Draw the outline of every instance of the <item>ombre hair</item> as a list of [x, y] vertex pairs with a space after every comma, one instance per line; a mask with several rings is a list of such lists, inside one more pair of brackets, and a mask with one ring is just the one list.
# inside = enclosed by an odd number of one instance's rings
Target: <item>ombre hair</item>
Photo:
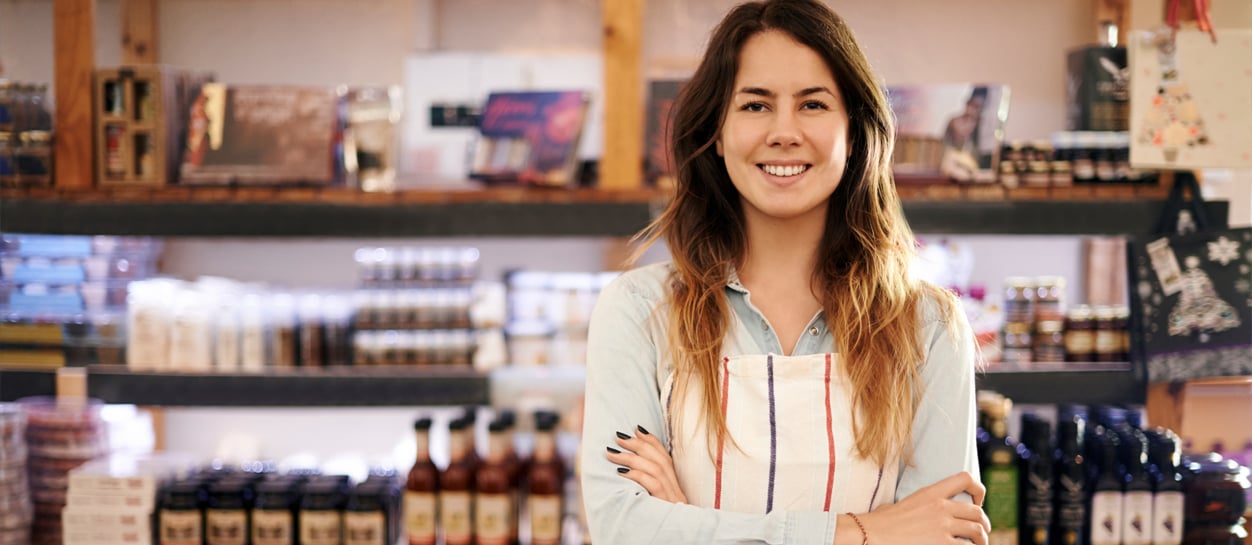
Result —
[[852, 424], [857, 454], [884, 465], [897, 456], [910, 461], [912, 424], [920, 399], [920, 368], [926, 351], [920, 336], [923, 300], [933, 298], [944, 316], [956, 311], [952, 294], [911, 278], [909, 267], [916, 243], [902, 213], [891, 170], [895, 126], [886, 98], [850, 29], [840, 17], [818, 0], [767, 0], [743, 4], [732, 9], [715, 29], [703, 59], [675, 102], [671, 145], [676, 167], [676, 194], [662, 215], [639, 235], [649, 244], [664, 239], [672, 255], [674, 269], [668, 303], [668, 354], [674, 363], [676, 395], [682, 396], [694, 386], [701, 386], [704, 424], [710, 441], [730, 439], [720, 407], [719, 366], [732, 312], [724, 292], [731, 272], [742, 266], [748, 247], [741, 199], [715, 146], [730, 104], [742, 48], [749, 38], [765, 31], [780, 31], [819, 54], [831, 71], [849, 117], [848, 142], [850, 153], [842, 178], [828, 201], [827, 216], [812, 281], [852, 390]]

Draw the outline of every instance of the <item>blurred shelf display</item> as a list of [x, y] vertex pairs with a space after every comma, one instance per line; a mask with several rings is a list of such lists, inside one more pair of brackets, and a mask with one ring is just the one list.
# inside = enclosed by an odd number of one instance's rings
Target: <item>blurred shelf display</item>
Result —
[[[7, 231], [58, 234], [98, 234], [168, 236], [412, 237], [416, 236], [631, 236], [647, 225], [665, 196], [659, 191], [540, 190], [520, 188], [491, 188], [363, 193], [340, 188], [298, 188], [279, 191], [265, 188], [176, 188], [104, 192], [11, 191], [0, 193], [0, 211]], [[1157, 187], [1006, 188], [933, 184], [901, 187], [904, 211], [915, 233], [1102, 235], [1144, 233], [1153, 225], [1165, 202]], [[1209, 215], [1221, 224], [1229, 214], [1228, 202], [1209, 202]]]

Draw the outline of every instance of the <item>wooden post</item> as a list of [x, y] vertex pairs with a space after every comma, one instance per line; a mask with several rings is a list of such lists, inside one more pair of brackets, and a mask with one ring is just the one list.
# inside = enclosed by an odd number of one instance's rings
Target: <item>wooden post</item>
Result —
[[[1129, 14], [1129, 0], [1095, 0], [1094, 5], [1094, 21], [1097, 26], [1097, 32], [1099, 32], [1101, 23], [1105, 21], [1109, 21], [1117, 25], [1118, 30], [1117, 45], [1126, 45], [1126, 34], [1130, 31], [1129, 25], [1130, 21]], [[1097, 37], [1099, 43], [1105, 43], [1105, 36], [1101, 35]]]
[[122, 0], [121, 8], [122, 14], [122, 31], [123, 65], [157, 64], [157, 0]]
[[1147, 421], [1151, 426], [1161, 426], [1172, 430], [1180, 434], [1184, 433], [1182, 426], [1183, 409], [1185, 398], [1186, 383], [1182, 382], [1164, 382], [1160, 383], [1153, 383], [1148, 386], [1147, 396], [1145, 405]]
[[85, 189], [93, 186], [92, 108], [94, 60], [94, 45], [96, 6], [95, 0], [54, 0], [54, 64], [56, 117], [55, 124], [55, 171], [54, 186], [64, 189]]
[[601, 160], [599, 188], [607, 190], [637, 189], [642, 186], [643, 134], [644, 105], [642, 95], [642, 44], [644, 0], [602, 0], [604, 68], [604, 104], [605, 116], [603, 156]]

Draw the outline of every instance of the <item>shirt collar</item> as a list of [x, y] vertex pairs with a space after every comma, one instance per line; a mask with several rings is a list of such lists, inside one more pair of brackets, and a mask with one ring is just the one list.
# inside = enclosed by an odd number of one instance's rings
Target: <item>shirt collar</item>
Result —
[[727, 282], [727, 287], [733, 290], [744, 294], [748, 293], [747, 289], [741, 283], [736, 269], [730, 266]]

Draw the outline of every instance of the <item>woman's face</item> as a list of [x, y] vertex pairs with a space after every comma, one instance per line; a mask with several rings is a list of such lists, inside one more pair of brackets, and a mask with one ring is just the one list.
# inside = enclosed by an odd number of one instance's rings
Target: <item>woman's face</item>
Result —
[[848, 118], [833, 75], [818, 54], [781, 31], [769, 30], [749, 38], [740, 53], [738, 70], [728, 111], [716, 145], [718, 154], [723, 157], [731, 180], [740, 194], [747, 220], [790, 220], [816, 214], [823, 222], [827, 202], [842, 177], [848, 156]]

